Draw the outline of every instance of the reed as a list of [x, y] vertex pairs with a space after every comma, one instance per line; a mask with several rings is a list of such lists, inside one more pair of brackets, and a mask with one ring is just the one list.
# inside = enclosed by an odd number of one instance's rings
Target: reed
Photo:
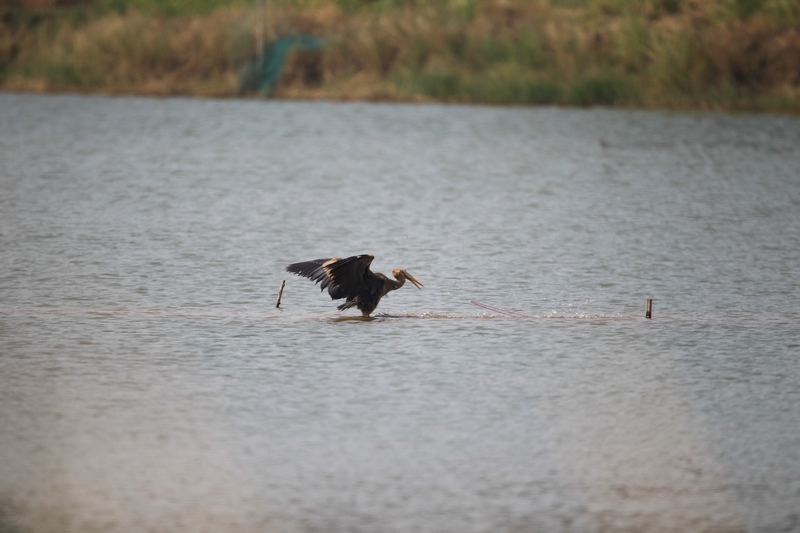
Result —
[[[259, 12], [268, 41], [286, 35], [306, 33], [324, 36], [327, 43], [318, 61], [299, 55], [289, 60], [284, 77], [275, 94], [281, 97], [471, 102], [502, 104], [542, 104], [800, 110], [800, 0], [429, 0], [269, 0], [261, 13], [246, 0], [104, 0], [45, 9], [27, 8], [21, 4], [5, 8], [0, 36], [0, 88], [15, 90], [60, 90], [217, 96], [237, 95], [239, 70], [254, 55]], [[303, 74], [310, 64], [320, 75]]]

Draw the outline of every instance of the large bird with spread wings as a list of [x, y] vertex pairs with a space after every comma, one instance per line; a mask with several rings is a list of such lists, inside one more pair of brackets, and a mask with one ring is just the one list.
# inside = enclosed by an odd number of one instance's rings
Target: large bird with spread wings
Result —
[[425, 287], [404, 269], [396, 269], [392, 271], [394, 280], [380, 273], [373, 273], [369, 267], [375, 257], [371, 255], [365, 254], [342, 259], [338, 258], [320, 259], [295, 263], [285, 267], [287, 271], [310, 279], [321, 285], [321, 290], [327, 288], [332, 300], [346, 298], [345, 303], [338, 306], [339, 311], [356, 306], [366, 318], [374, 311], [382, 297], [389, 292], [401, 288], [407, 279], [418, 288]]

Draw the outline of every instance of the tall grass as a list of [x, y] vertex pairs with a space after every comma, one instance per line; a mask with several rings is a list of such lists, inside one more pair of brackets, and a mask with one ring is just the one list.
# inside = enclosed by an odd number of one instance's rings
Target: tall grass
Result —
[[37, 88], [57, 90], [75, 89], [102, 90], [110, 92], [141, 92], [159, 94], [192, 93], [224, 95], [230, 92], [224, 73], [247, 56], [246, 48], [250, 40], [246, 32], [237, 33], [230, 12], [220, 11], [208, 17], [187, 21], [147, 17], [133, 11], [124, 15], [115, 13], [87, 22], [79, 27], [47, 22], [25, 37], [18, 53], [17, 68], [7, 68], [3, 81], [8, 88]]
[[318, 59], [300, 55], [288, 61], [286, 75], [274, 94], [282, 97], [425, 100], [513, 104], [619, 105], [800, 110], [800, 0], [267, 0], [265, 10], [257, 12], [251, 0], [97, 0], [91, 3], [36, 12], [22, 8], [6, 8], [0, 38], [0, 87], [8, 89], [73, 90], [166, 94], [237, 95], [238, 73], [255, 52], [257, 29], [263, 26], [267, 42], [282, 36], [307, 33], [324, 36], [328, 44]]

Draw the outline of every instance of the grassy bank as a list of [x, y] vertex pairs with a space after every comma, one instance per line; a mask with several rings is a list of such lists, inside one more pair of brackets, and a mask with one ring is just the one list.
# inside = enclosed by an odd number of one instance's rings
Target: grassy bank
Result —
[[275, 97], [470, 102], [509, 104], [620, 105], [626, 106], [800, 111], [800, 0], [267, 0], [263, 10], [246, 0], [107, 0], [54, 6], [47, 0], [2, 0], [2, 27], [0, 31], [0, 88], [6, 90], [69, 91], [139, 94], [239, 95], [241, 70], [254, 55], [261, 31], [265, 43], [287, 35], [308, 34], [324, 37], [326, 45], [318, 57], [297, 53], [289, 57]]

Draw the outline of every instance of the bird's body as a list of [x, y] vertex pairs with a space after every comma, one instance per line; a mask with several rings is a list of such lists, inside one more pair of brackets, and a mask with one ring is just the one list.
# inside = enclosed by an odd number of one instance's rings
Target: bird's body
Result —
[[423, 286], [404, 269], [396, 269], [391, 272], [395, 279], [391, 279], [380, 273], [373, 273], [369, 267], [375, 256], [365, 254], [342, 259], [336, 258], [319, 259], [291, 264], [285, 270], [310, 279], [321, 284], [321, 290], [328, 288], [329, 294], [333, 300], [345, 298], [347, 302], [338, 306], [339, 310], [348, 309], [355, 306], [361, 311], [363, 316], [367, 317], [374, 311], [382, 297], [391, 291], [401, 288], [407, 279], [419, 288]]

